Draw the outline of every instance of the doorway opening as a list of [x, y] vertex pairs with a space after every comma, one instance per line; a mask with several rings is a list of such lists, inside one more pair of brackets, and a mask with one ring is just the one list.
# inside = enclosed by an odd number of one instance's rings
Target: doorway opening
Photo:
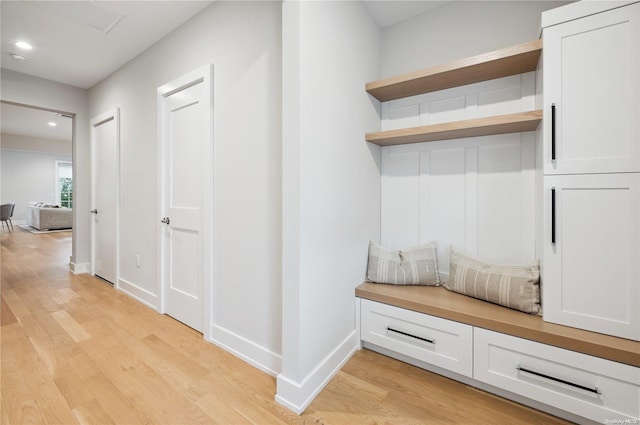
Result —
[[69, 261], [74, 257], [75, 217], [73, 206], [75, 179], [73, 156], [73, 149], [75, 134], [75, 113], [1, 100], [0, 105], [2, 118], [0, 128], [2, 134], [0, 149], [1, 173], [0, 203], [15, 203], [12, 220], [17, 226], [34, 233], [70, 230], [72, 240]]

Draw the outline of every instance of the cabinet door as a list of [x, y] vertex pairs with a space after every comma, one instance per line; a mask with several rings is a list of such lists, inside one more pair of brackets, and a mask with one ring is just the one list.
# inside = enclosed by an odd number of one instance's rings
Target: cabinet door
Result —
[[640, 83], [640, 68], [639, 64], [640, 48], [640, 3], [631, 5], [546, 28], [543, 33], [544, 117], [544, 174], [567, 174], [621, 172], [640, 172]]
[[547, 321], [635, 340], [640, 339], [640, 173], [623, 174], [551, 176], [545, 177], [544, 214], [544, 251], [542, 267], [542, 283], [543, 317]]

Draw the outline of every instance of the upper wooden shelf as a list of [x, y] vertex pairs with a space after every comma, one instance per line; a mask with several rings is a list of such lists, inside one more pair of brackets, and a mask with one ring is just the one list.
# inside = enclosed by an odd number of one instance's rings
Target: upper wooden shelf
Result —
[[355, 293], [356, 297], [367, 299], [423, 313], [522, 338], [635, 366], [640, 368], [640, 342], [606, 335], [546, 322], [541, 317], [524, 313], [494, 304], [449, 291], [442, 287], [424, 286], [401, 286], [365, 283], [356, 288]]
[[542, 110], [531, 111], [473, 119], [408, 128], [371, 133], [366, 134], [365, 140], [380, 146], [388, 146], [460, 138], [481, 136], [510, 133], [536, 130], [542, 118]]
[[394, 77], [372, 82], [366, 84], [366, 91], [381, 101], [386, 101], [440, 90], [532, 71], [536, 69], [542, 46], [542, 40], [536, 40], [527, 43], [498, 50], [436, 66]]

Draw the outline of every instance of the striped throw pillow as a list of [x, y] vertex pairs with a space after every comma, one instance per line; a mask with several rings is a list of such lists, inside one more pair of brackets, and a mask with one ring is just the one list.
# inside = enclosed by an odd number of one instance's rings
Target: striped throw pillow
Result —
[[537, 262], [527, 266], [509, 265], [499, 265], [489, 264], [457, 250], [452, 247], [450, 257], [450, 280], [443, 285], [446, 289], [469, 296], [532, 314], [541, 314], [540, 289], [540, 274]]
[[370, 241], [367, 274], [367, 282], [400, 285], [415, 285], [436, 286], [440, 284], [440, 279], [437, 264], [437, 243], [433, 242], [406, 250], [392, 251]]

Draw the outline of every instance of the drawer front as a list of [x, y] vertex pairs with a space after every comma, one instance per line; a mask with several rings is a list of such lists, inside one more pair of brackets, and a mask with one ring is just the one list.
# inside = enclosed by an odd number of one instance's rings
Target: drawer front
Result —
[[627, 365], [482, 329], [474, 328], [474, 378], [477, 380], [602, 423], [610, 423], [614, 420], [640, 420], [640, 368]]
[[434, 365], [468, 377], [472, 377], [473, 341], [473, 330], [471, 326], [364, 299], [361, 302], [361, 336], [362, 340]]

